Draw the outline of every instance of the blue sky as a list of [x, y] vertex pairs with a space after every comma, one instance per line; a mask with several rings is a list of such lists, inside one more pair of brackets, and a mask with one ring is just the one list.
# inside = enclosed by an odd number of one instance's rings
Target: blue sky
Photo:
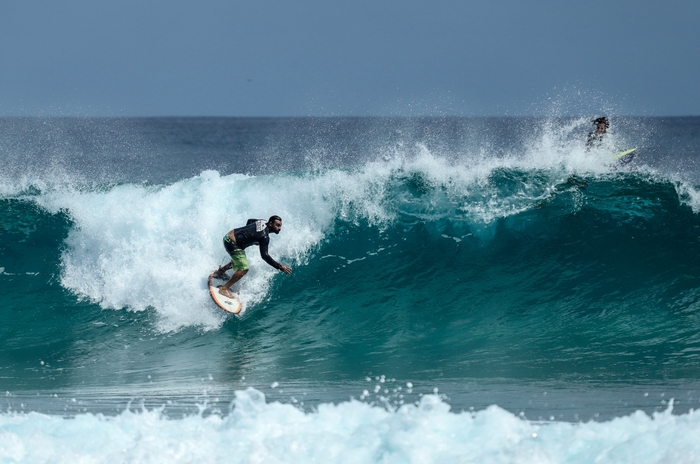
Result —
[[298, 116], [447, 115], [488, 116], [548, 114], [700, 115], [700, 3], [696, 0], [656, 2], [634, 0], [580, 2], [496, 0], [369, 1], [177, 0], [24, 0], [2, 2], [0, 17], [0, 116]]

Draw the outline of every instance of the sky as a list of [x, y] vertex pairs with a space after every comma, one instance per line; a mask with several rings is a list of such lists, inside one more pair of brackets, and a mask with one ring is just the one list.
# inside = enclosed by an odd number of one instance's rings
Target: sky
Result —
[[468, 116], [574, 115], [593, 113], [654, 116], [700, 115], [700, 0], [625, 0], [574, 2], [555, 0], [145, 0], [5, 0], [0, 7], [0, 116], [406, 116], [445, 115]]

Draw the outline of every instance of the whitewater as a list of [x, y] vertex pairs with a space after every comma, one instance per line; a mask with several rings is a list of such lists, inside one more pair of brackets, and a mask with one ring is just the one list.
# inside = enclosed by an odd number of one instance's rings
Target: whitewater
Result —
[[700, 423], [697, 413], [674, 417], [670, 410], [650, 417], [641, 412], [602, 423], [533, 422], [521, 419], [494, 405], [475, 413], [450, 413], [450, 407], [434, 395], [425, 396], [418, 404], [389, 411], [357, 401], [320, 405], [317, 411], [306, 414], [290, 405], [265, 402], [264, 394], [251, 388], [237, 393], [229, 415], [191, 416], [175, 421], [165, 419], [156, 411], [127, 411], [116, 417], [85, 414], [68, 421], [55, 417], [35, 413], [0, 416], [0, 458], [5, 462], [197, 462], [214, 459], [230, 462], [333, 462], [356, 463], [379, 462], [389, 463], [492, 462], [517, 463], [604, 462], [698, 462], [697, 439]]
[[[587, 118], [304, 118], [2, 119], [0, 146], [0, 309], [0, 462], [194, 462], [219, 458], [235, 462], [700, 462], [697, 410], [700, 400], [700, 185], [698, 118], [611, 118], [613, 126], [602, 147], [586, 151]], [[277, 214], [283, 218], [284, 230], [271, 238], [270, 256], [295, 270], [289, 277], [264, 264], [254, 247], [247, 252], [252, 269], [236, 288], [245, 304], [241, 317], [229, 316], [212, 304], [205, 277], [227, 259], [220, 237], [249, 220]], [[611, 154], [637, 146], [635, 162], [616, 166]]]

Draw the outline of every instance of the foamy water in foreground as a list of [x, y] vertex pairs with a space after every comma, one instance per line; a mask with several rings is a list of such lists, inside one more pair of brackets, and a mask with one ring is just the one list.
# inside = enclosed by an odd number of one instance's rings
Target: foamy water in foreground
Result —
[[435, 395], [425, 395], [418, 404], [405, 405], [393, 412], [355, 400], [336, 404], [321, 404], [315, 412], [305, 413], [288, 404], [267, 403], [259, 390], [237, 391], [230, 415], [196, 415], [177, 420], [166, 419], [158, 410], [126, 412], [114, 417], [86, 413], [70, 419], [36, 413], [0, 415], [0, 463], [105, 463], [138, 462], [142, 463], [219, 461], [235, 463], [298, 463], [302, 462], [345, 463], [443, 463], [471, 462], [536, 463], [586, 462], [685, 463], [700, 462], [700, 416], [693, 411], [683, 415], [672, 415], [672, 404], [666, 411], [649, 416], [641, 411], [606, 422], [569, 423], [565, 422], [535, 422], [520, 418], [494, 405], [477, 412], [450, 413], [450, 406]]

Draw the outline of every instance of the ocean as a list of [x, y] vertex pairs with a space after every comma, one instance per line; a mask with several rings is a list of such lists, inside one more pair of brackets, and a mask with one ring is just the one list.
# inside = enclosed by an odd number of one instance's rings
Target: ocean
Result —
[[[0, 463], [239, 462], [447, 463], [478, 462], [700, 462], [700, 252], [700, 117], [608, 117], [612, 125], [601, 146], [585, 149], [590, 117], [512, 118], [3, 118], [0, 126]], [[288, 276], [263, 263], [255, 247], [247, 249], [251, 270], [235, 287], [245, 305], [239, 318], [216, 308], [207, 291], [207, 275], [228, 260], [221, 237], [250, 218], [282, 216], [283, 230], [270, 238], [270, 256], [294, 270]], [[637, 157], [626, 166], [612, 162], [613, 154], [637, 146]]]

